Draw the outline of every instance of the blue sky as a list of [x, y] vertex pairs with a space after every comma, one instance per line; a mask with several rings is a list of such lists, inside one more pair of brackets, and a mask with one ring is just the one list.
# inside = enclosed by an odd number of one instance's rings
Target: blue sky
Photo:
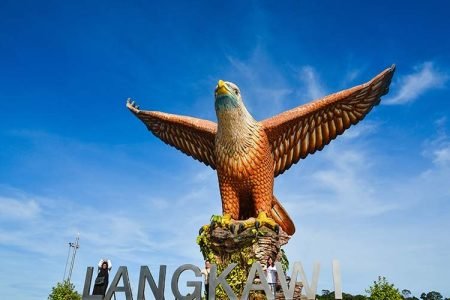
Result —
[[450, 79], [449, 3], [445, 1], [281, 1], [4, 1], [0, 4], [0, 222], [0, 293], [3, 299], [44, 299], [63, 276], [69, 242], [80, 232], [80, 246], [72, 279], [78, 290], [82, 290], [86, 267], [95, 265], [101, 257], [109, 257], [115, 266], [128, 265], [133, 286], [137, 286], [140, 265], [168, 265], [168, 276], [180, 263], [202, 264], [202, 258], [195, 241], [199, 228], [221, 210], [216, 176], [213, 171], [158, 141], [125, 107], [125, 100], [132, 96], [142, 108], [215, 120], [213, 89], [219, 79], [233, 81], [239, 85], [249, 111], [260, 120], [327, 94], [365, 82], [392, 64], [398, 65], [390, 92], [367, 118], [321, 151], [301, 162], [276, 180], [275, 193], [296, 223], [298, 229], [286, 249], [289, 260], [302, 262], [309, 275], [314, 261], [319, 261], [322, 267], [318, 289], [332, 289], [331, 259], [340, 259], [344, 292], [361, 293], [381, 274], [400, 289], [410, 289], [416, 296], [435, 289], [449, 298], [450, 258], [450, 146], [449, 91]]

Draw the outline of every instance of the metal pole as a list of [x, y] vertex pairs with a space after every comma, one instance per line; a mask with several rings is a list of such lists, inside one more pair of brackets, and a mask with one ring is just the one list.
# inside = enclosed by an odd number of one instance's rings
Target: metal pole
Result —
[[64, 273], [63, 280], [64, 281], [66, 277], [66, 272], [69, 259], [71, 248], [71, 243], [69, 243], [69, 248], [67, 257], [65, 267]]
[[68, 279], [69, 283], [70, 281], [74, 264], [77, 250], [79, 247], [79, 235], [78, 233], [75, 243], [70, 243], [70, 246], [74, 248], [72, 257], [71, 261], [71, 265], [69, 270]]

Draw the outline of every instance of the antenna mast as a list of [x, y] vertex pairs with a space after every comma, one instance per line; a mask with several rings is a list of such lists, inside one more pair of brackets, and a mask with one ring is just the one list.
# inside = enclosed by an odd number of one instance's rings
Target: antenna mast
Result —
[[[66, 263], [64, 274], [63, 281], [68, 280], [70, 283], [73, 268], [77, 251], [77, 250], [80, 246], [79, 245], [79, 232], [74, 243], [73, 242], [69, 242], [69, 250], [67, 258]], [[70, 266], [67, 278], [66, 277], [66, 272], [69, 260], [70, 253], [72, 250], [72, 258], [71, 256]]]

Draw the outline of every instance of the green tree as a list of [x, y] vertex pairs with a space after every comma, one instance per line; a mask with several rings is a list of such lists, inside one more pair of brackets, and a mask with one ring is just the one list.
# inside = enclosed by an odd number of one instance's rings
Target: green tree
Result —
[[401, 292], [403, 299], [408, 300], [418, 300], [420, 299], [412, 295], [411, 291], [407, 289], [403, 289]]
[[379, 276], [377, 281], [374, 281], [374, 282], [373, 286], [370, 286], [366, 291], [369, 295], [369, 299], [372, 300], [401, 300], [403, 299], [398, 289], [394, 287], [394, 285], [389, 283], [386, 279], [387, 278], [383, 277]]
[[404, 299], [409, 299], [411, 296], [411, 291], [406, 289], [403, 289], [401, 292], [402, 295]]
[[443, 296], [438, 292], [434, 291], [433, 291], [426, 293], [422, 293], [420, 298], [424, 300], [443, 300]]
[[81, 295], [76, 291], [75, 290], [75, 286], [67, 280], [63, 282], [58, 282], [56, 286], [52, 288], [52, 291], [48, 298], [48, 300], [81, 300]]
[[[335, 291], [331, 292], [328, 290], [322, 290], [322, 295], [316, 295], [316, 299], [319, 300], [335, 300]], [[350, 294], [344, 293], [342, 294], [343, 298], [341, 299], [346, 300], [367, 300], [367, 297], [366, 297], [362, 295], [356, 295], [354, 296]]]

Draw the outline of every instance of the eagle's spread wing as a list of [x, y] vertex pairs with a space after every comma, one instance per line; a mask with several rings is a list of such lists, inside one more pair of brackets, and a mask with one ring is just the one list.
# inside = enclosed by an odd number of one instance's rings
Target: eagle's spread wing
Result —
[[278, 176], [309, 154], [313, 154], [316, 150], [320, 150], [348, 128], [363, 119], [372, 108], [380, 102], [380, 97], [387, 93], [395, 69], [393, 65], [367, 83], [333, 94], [277, 115], [262, 122], [268, 137], [274, 161], [274, 176]]
[[127, 106], [141, 121], [145, 123], [149, 131], [167, 144], [172, 146], [199, 161], [215, 169], [216, 168], [214, 150], [214, 144], [217, 127], [216, 123], [210, 121], [184, 116], [175, 115], [153, 111], [141, 111], [128, 100]]

